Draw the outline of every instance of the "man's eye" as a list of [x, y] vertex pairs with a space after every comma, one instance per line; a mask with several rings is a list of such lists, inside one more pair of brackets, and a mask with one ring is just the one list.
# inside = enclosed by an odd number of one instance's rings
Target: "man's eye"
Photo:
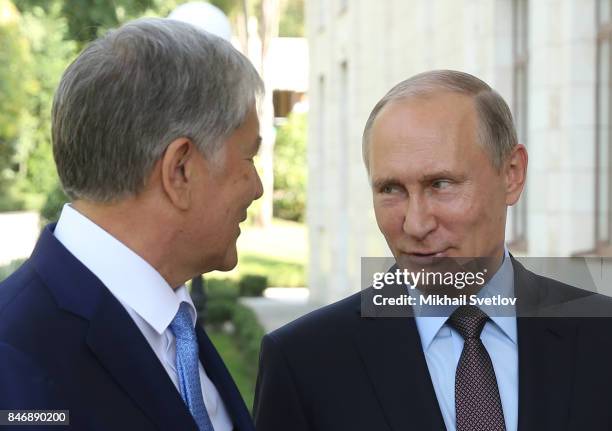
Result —
[[439, 190], [444, 189], [450, 185], [452, 183], [448, 180], [436, 180], [432, 182], [432, 187]]
[[389, 194], [395, 192], [397, 189], [397, 187], [393, 185], [385, 185], [381, 187], [380, 192], [383, 194]]

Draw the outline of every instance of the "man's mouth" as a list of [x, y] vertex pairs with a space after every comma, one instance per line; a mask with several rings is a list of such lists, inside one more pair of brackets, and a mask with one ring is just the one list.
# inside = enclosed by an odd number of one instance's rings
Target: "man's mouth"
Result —
[[406, 260], [408, 263], [420, 265], [430, 265], [440, 259], [440, 258], [447, 257], [447, 253], [448, 249], [441, 250], [432, 250], [414, 251], [402, 253], [402, 258]]
[[412, 252], [404, 253], [408, 256], [413, 257], [445, 257], [447, 249], [443, 249], [445, 250], [437, 251], [417, 251], [419, 252], [413, 251]]

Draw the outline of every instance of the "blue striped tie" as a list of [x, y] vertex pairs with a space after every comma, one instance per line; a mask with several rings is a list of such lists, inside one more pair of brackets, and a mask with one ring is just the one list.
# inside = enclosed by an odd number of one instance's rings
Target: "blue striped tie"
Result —
[[170, 325], [170, 328], [176, 339], [176, 368], [178, 376], [181, 396], [188, 407], [200, 431], [214, 431], [213, 427], [204, 403], [199, 376], [198, 344], [192, 319], [189, 312], [189, 306], [187, 302], [182, 302], [176, 315]]

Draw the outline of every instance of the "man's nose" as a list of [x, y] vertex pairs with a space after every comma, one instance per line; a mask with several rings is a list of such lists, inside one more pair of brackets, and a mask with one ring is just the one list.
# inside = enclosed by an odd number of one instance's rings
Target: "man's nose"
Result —
[[429, 205], [423, 197], [411, 197], [408, 201], [403, 225], [403, 229], [405, 233], [417, 240], [422, 240], [437, 227], [437, 221]]

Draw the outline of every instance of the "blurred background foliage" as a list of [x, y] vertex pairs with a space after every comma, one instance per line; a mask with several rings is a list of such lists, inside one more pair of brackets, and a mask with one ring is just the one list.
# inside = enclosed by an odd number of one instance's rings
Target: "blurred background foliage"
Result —
[[5, 18], [0, 24], [0, 56], [7, 56], [7, 61], [0, 61], [0, 144], [0, 210], [40, 210], [46, 202], [48, 195], [60, 186], [53, 162], [50, 135], [51, 104], [54, 92], [63, 71], [76, 54], [77, 42], [68, 38], [68, 22], [62, 15], [62, 3], [58, 1], [41, 2], [0, 0], [0, 17], [13, 16], [8, 22]]
[[22, 17], [14, 5], [8, 0], [0, 0], [0, 164], [0, 191], [11, 191], [11, 193], [0, 193], [0, 210], [20, 206], [10, 188], [18, 173], [18, 168], [16, 164], [18, 158], [20, 135], [24, 122], [29, 100], [28, 93], [32, 93], [34, 85], [30, 76], [33, 68], [30, 44], [26, 36]]
[[17, 7], [22, 11], [29, 11], [40, 9], [47, 13], [53, 10], [66, 21], [65, 39], [76, 41], [80, 47], [98, 36], [100, 32], [117, 26], [129, 19], [136, 17], [151, 9], [155, 8], [156, 4], [155, 0], [125, 0], [115, 1], [81, 0], [14, 0]]
[[[32, 210], [40, 211], [45, 221], [52, 221], [56, 219], [66, 198], [63, 193], [54, 167], [50, 137], [51, 107], [53, 95], [63, 71], [86, 43], [110, 28], [142, 15], [164, 16], [184, 1], [164, 0], [118, 0], [110, 2], [94, 0], [0, 0], [0, 211]], [[284, 219], [303, 222], [305, 209], [306, 160], [306, 114], [293, 114], [278, 131], [275, 152], [275, 189], [274, 215]], [[281, 0], [280, 35], [285, 36], [304, 36], [303, 0]], [[246, 4], [249, 12], [257, 16], [260, 1], [232, 0], [214, 0], [213, 3], [231, 17], [243, 12]]]
[[306, 200], [307, 170], [306, 149], [307, 127], [307, 114], [294, 112], [289, 115], [287, 122], [280, 127], [277, 132], [275, 148], [274, 183], [274, 216], [280, 218], [304, 223]]
[[304, 16], [305, 7], [304, 0], [281, 0], [281, 11], [279, 23], [279, 37], [305, 37]]

